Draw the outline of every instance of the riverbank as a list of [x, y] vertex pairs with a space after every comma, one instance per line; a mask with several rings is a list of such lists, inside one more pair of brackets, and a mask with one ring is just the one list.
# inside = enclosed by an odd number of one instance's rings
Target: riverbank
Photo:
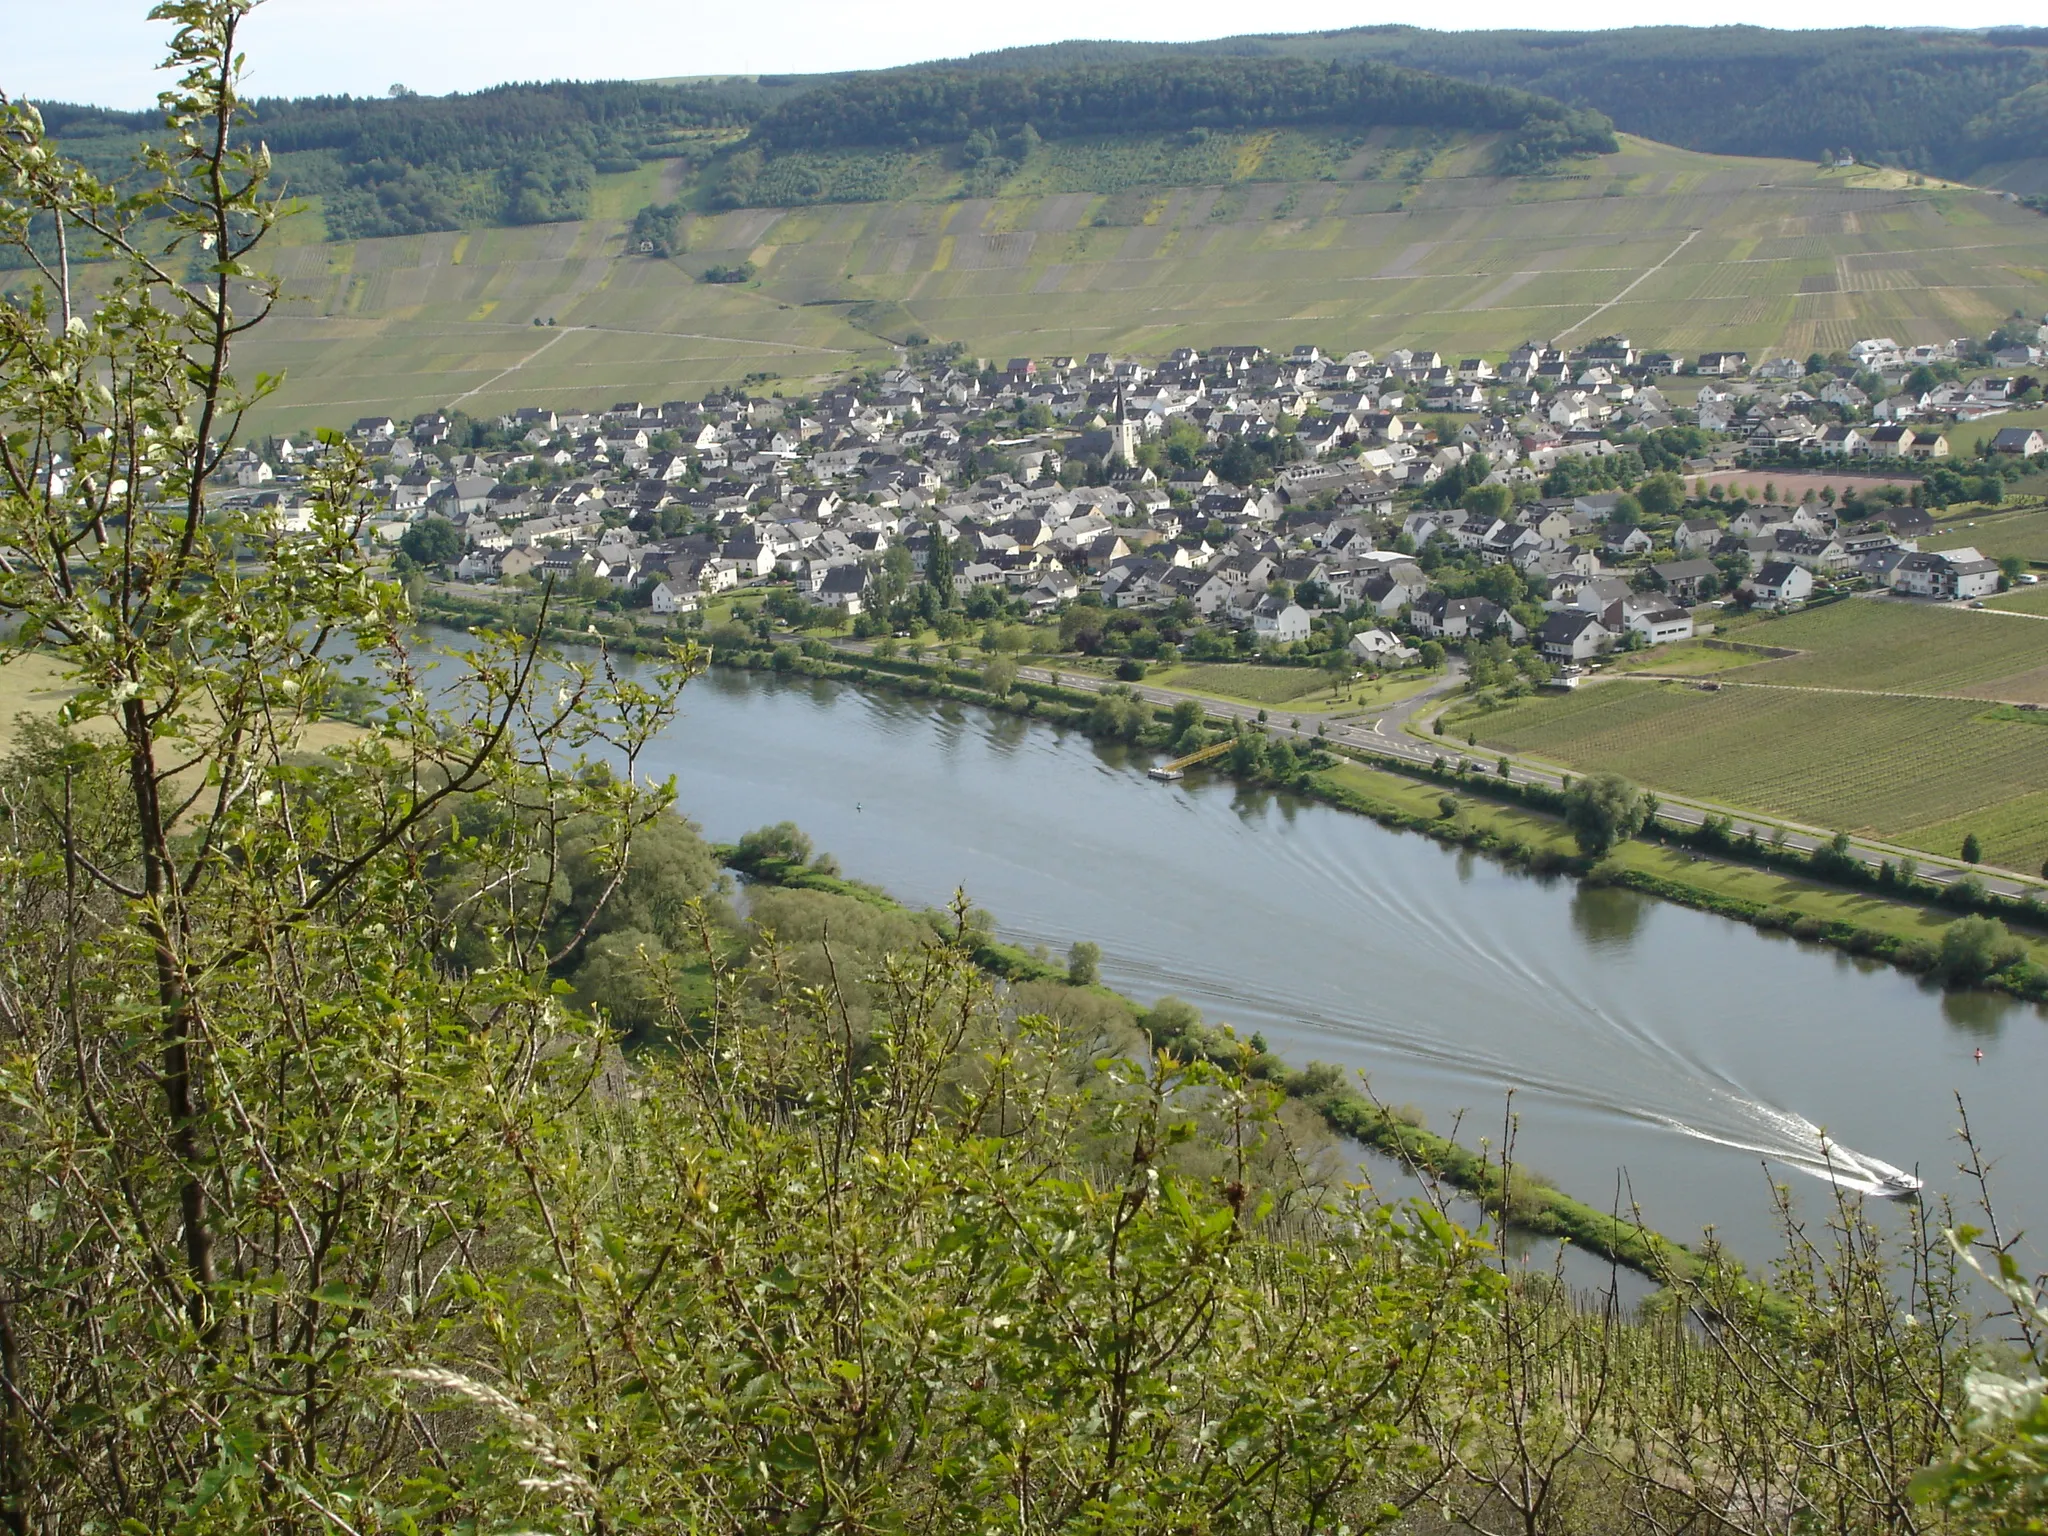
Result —
[[[1519, 1231], [1569, 1242], [1667, 1286], [1700, 1279], [1708, 1260], [1699, 1253], [1620, 1213], [1602, 1212], [1515, 1165], [1434, 1132], [1416, 1111], [1384, 1105], [1350, 1082], [1339, 1068], [1316, 1061], [1298, 1069], [1226, 1028], [1175, 1019], [1165, 1025], [1134, 998], [1098, 984], [1088, 989], [1124, 1009], [1155, 1051], [1168, 1051], [1183, 1059], [1199, 1058], [1275, 1087], [1314, 1112], [1333, 1133], [1369, 1147], [1470, 1196], [1504, 1224]], [[846, 897], [907, 915], [910, 909], [877, 887], [799, 863], [758, 859], [739, 862], [730, 846], [717, 849], [729, 867], [756, 883]], [[1006, 981], [1072, 984], [1065, 969], [983, 933], [970, 934], [972, 958], [986, 971]]]
[[[1732, 832], [1723, 820], [1685, 828], [1653, 817], [1637, 837], [1597, 860], [1581, 855], [1559, 820], [1559, 789], [1501, 776], [1468, 759], [1462, 772], [1322, 743], [1313, 735], [1250, 732], [1254, 748], [1229, 754], [1211, 767], [1251, 783], [1278, 788], [1534, 871], [1621, 887], [1953, 985], [1976, 987], [2039, 1003], [2048, 1001], [2048, 911], [2038, 899], [2011, 899], [1965, 882], [1937, 888], [1901, 870], [1875, 874], [1821, 846], [1809, 854]], [[1020, 678], [1002, 695], [985, 686], [980, 672], [948, 662], [878, 657], [813, 641], [713, 648], [714, 663], [739, 669], [834, 680], [1009, 713], [1162, 751], [1181, 751], [1243, 731], [1243, 722], [1196, 721], [1197, 742], [1169, 708], [1125, 697], [1106, 710], [1103, 692]], [[1974, 914], [2016, 924], [2022, 931], [2020, 961], [1988, 974], [1957, 973], [1943, 940], [1956, 918]], [[495, 605], [429, 594], [421, 616], [456, 627], [505, 619]], [[671, 642], [665, 636], [643, 636], [621, 619], [603, 639], [621, 654], [657, 654]], [[589, 644], [588, 631], [552, 626], [548, 639]]]

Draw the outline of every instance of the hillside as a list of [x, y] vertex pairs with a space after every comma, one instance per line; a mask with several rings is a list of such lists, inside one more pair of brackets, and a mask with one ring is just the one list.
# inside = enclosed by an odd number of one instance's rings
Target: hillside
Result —
[[1119, 64], [1187, 57], [1292, 58], [1342, 64], [1373, 60], [1526, 91], [1606, 114], [1624, 131], [1690, 148], [1729, 154], [1814, 159], [1827, 149], [1847, 150], [1869, 161], [2039, 191], [2048, 139], [2048, 28], [2001, 28], [1984, 31], [1866, 28], [1790, 31], [1747, 26], [1649, 27], [1590, 32], [1513, 30], [1440, 32], [1410, 26], [1384, 25], [1295, 34], [1252, 34], [1183, 45], [1079, 42], [995, 52], [931, 67], [1005, 70]]
[[[941, 150], [815, 153], [792, 166], [828, 193], [840, 178], [880, 180], [874, 200], [699, 212], [675, 162], [595, 179], [592, 218], [568, 223], [290, 247], [274, 254], [290, 300], [243, 361], [290, 372], [270, 420], [296, 429], [355, 410], [677, 397], [756, 373], [805, 380], [888, 355], [885, 342], [921, 334], [991, 356], [1108, 350], [1139, 352], [1230, 341], [1384, 347], [1399, 341], [1497, 354], [1521, 339], [1627, 331], [1643, 346], [1832, 349], [1871, 332], [1921, 341], [1982, 332], [2018, 305], [2039, 310], [2048, 280], [2048, 220], [1986, 193], [1910, 184], [1905, 176], [1702, 155], [1633, 139], [1568, 174], [1516, 179], [1489, 175], [1494, 136], [1386, 129], [1360, 136], [1302, 131], [1088, 140], [1043, 145], [990, 196], [967, 196], [969, 174]], [[672, 208], [673, 259], [627, 250], [635, 209]], [[745, 283], [705, 283], [706, 269], [749, 263], [757, 273]]]

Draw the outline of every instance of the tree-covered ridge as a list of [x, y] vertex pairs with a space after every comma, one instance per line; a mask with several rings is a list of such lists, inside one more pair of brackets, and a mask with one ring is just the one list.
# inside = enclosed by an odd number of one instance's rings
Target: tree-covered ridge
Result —
[[1378, 60], [1473, 81], [1510, 86], [1604, 113], [1625, 131], [1706, 152], [1810, 158], [1824, 149], [1846, 149], [1868, 159], [1963, 176], [1993, 161], [2041, 154], [2037, 109], [2033, 137], [2013, 127], [2014, 98], [2048, 78], [2048, 32], [2010, 27], [1982, 33], [1871, 28], [1787, 32], [1750, 26], [1641, 28], [1598, 32], [1512, 30], [1445, 33], [1406, 26], [1373, 26], [1316, 33], [1248, 35], [1181, 45], [1079, 42], [999, 52], [938, 66], [947, 70], [1051, 69], [1079, 64], [1123, 66], [1164, 57], [1305, 58], [1326, 61]]
[[966, 140], [975, 134], [1009, 134], [1026, 128], [1047, 139], [1097, 134], [1310, 125], [1339, 127], [1424, 126], [1509, 132], [1501, 157], [1503, 170], [1536, 170], [1567, 154], [1610, 152], [1616, 145], [1606, 119], [1518, 91], [1373, 63], [1323, 64], [1303, 60], [1206, 58], [1091, 65], [1044, 71], [908, 70], [859, 75], [823, 85], [773, 109], [755, 125], [750, 140], [771, 154], [824, 146], [879, 146]]
[[[510, 84], [466, 95], [265, 99], [252, 105], [252, 128], [279, 158], [280, 179], [295, 192], [320, 196], [329, 234], [342, 238], [414, 233], [477, 224], [526, 224], [584, 217], [593, 176], [688, 151], [688, 135], [746, 126], [778, 93], [742, 82], [684, 86], [626, 82]], [[52, 104], [41, 109], [52, 136], [104, 176], [121, 175], [137, 142], [160, 130], [156, 115]]]

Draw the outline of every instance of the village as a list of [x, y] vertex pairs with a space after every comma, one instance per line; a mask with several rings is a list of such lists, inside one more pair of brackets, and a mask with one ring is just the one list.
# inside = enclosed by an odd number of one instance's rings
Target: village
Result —
[[[1147, 362], [1103, 356], [1011, 359], [1000, 368], [933, 348], [799, 400], [735, 393], [582, 412], [532, 405], [489, 423], [444, 413], [358, 419], [348, 433], [378, 474], [371, 537], [456, 590], [573, 581], [611, 606], [689, 625], [723, 594], [772, 585], [802, 601], [783, 622], [874, 637], [907, 626], [915, 587], [943, 585], [942, 602], [978, 617], [1044, 618], [1076, 604], [1166, 616], [1137, 650], [1275, 659], [1340, 647], [1376, 673], [1497, 635], [1566, 677], [1597, 657], [1707, 634], [1722, 607], [1791, 610], [1839, 590], [1877, 588], [1928, 601], [1969, 602], [2031, 577], [1965, 548], [1923, 553], [1932, 503], [1957, 497], [1996, 501], [2007, 481], [2048, 462], [2048, 439], [2031, 425], [1997, 429], [1971, 464], [1950, 453], [1949, 431], [2036, 402], [2048, 326], [2012, 322], [1987, 340], [1912, 347], [1870, 338], [1831, 360], [1640, 352], [1621, 336], [1566, 351], [1530, 341], [1500, 359], [1220, 347]], [[223, 463], [221, 496], [274, 510], [288, 528], [309, 518], [297, 478], [320, 447], [274, 438]]]

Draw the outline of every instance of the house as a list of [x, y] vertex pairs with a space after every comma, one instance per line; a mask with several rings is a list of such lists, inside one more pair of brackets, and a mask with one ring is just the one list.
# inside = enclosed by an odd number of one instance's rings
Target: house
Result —
[[1993, 452], [2026, 457], [2034, 457], [2048, 452], [2048, 439], [2040, 430], [2026, 427], [2007, 427], [1999, 430], [1993, 437], [1990, 445]]
[[1691, 603], [1710, 593], [1719, 580], [1719, 571], [1709, 559], [1697, 558], [1660, 563], [1650, 568], [1653, 577], [1664, 593], [1678, 602]]
[[1579, 663], [1611, 648], [1616, 638], [1597, 614], [1566, 609], [1548, 616], [1537, 632], [1537, 646], [1544, 659], [1557, 664]]
[[1357, 589], [1360, 600], [1371, 606], [1376, 616], [1382, 619], [1397, 618], [1402, 610], [1418, 601], [1428, 590], [1427, 579], [1418, 566], [1402, 565], [1388, 568], [1366, 579]]
[[1999, 575], [1996, 563], [1986, 559], [1974, 548], [1964, 547], [1935, 553], [1912, 553], [1899, 560], [1892, 570], [1891, 583], [1895, 591], [1944, 600], [1977, 598], [1996, 591]]
[[1693, 517], [1681, 520], [1674, 533], [1674, 545], [1682, 553], [1695, 556], [1711, 548], [1722, 535], [1721, 526], [1711, 517]]
[[1432, 637], [1458, 639], [1502, 632], [1518, 643], [1527, 638], [1527, 631], [1512, 615], [1491, 600], [1477, 597], [1449, 598], [1439, 590], [1426, 594], [1412, 606], [1412, 621], [1419, 632]]
[[1944, 557], [1949, 568], [1951, 590], [1957, 599], [1972, 599], [1996, 593], [2001, 573], [1997, 563], [1979, 555], [1973, 550], [1950, 550]]
[[670, 578], [659, 583], [653, 588], [650, 599], [652, 612], [658, 616], [670, 616], [696, 612], [700, 605], [700, 590], [696, 583], [677, 578]]
[[1353, 635], [1348, 647], [1352, 655], [1365, 664], [1380, 667], [1404, 667], [1419, 659], [1420, 653], [1417, 648], [1406, 645], [1390, 631], [1376, 627]]
[[1791, 608], [1805, 601], [1814, 588], [1814, 576], [1806, 567], [1784, 560], [1769, 560], [1744, 583], [1757, 606], [1774, 609]]
[[1863, 436], [1854, 426], [1836, 423], [1823, 428], [1818, 445], [1821, 452], [1833, 456], [1855, 456], [1864, 452], [1865, 444]]
[[828, 568], [815, 592], [811, 594], [811, 601], [822, 607], [836, 608], [850, 618], [863, 613], [869, 573], [865, 567], [853, 562]]
[[1648, 533], [1640, 527], [1609, 524], [1603, 530], [1601, 539], [1603, 551], [1624, 556], [1645, 553], [1651, 549], [1653, 541]]
[[1631, 594], [1601, 618], [1603, 625], [1616, 633], [1633, 632], [1642, 635], [1650, 645], [1663, 644], [1691, 638], [1695, 630], [1690, 612], [1673, 604], [1661, 594]]
[[1261, 639], [1275, 644], [1307, 640], [1311, 632], [1311, 621], [1307, 611], [1294, 602], [1269, 595], [1260, 599], [1252, 611], [1253, 632]]

